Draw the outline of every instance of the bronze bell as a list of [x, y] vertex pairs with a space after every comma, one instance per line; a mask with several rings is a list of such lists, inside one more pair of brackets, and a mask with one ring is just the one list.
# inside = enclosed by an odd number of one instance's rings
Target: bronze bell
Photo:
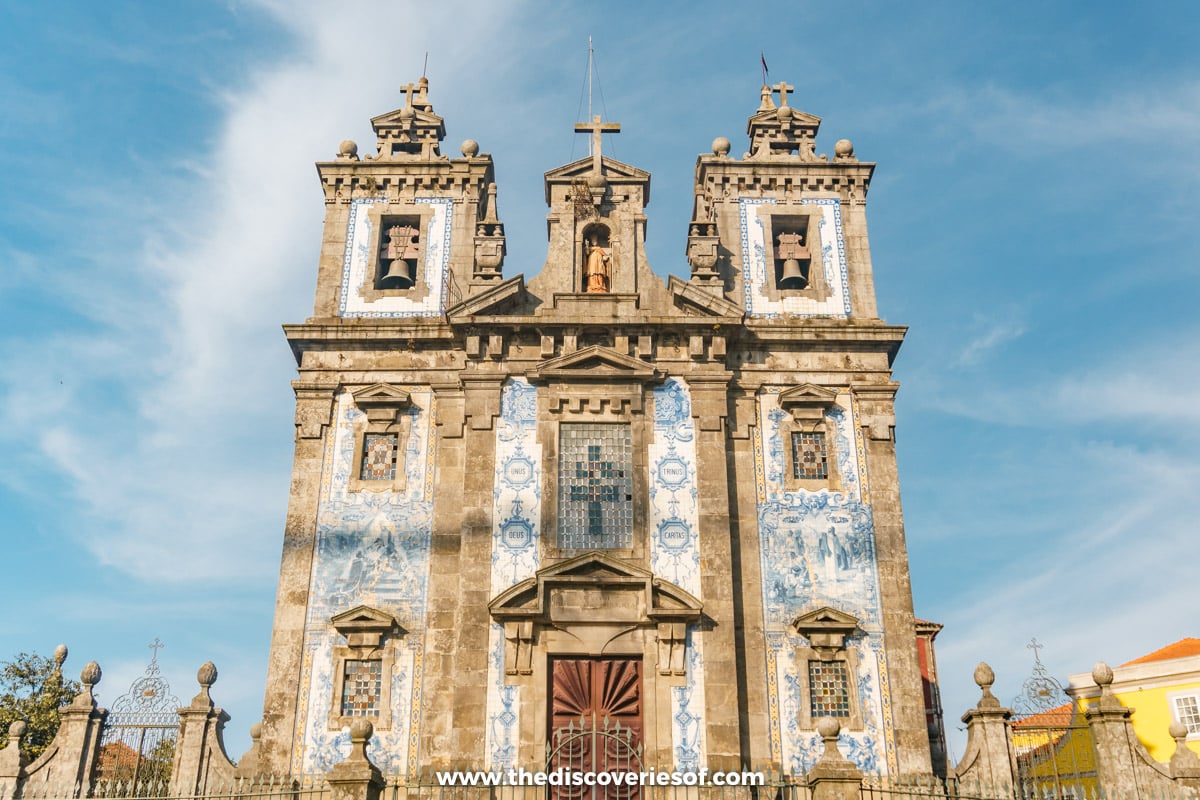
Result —
[[785, 289], [802, 289], [806, 287], [807, 283], [807, 279], [801, 268], [799, 260], [795, 258], [787, 258], [783, 264], [783, 269], [779, 281], [779, 287]]
[[380, 278], [380, 288], [387, 289], [407, 289], [415, 285], [412, 262], [403, 259], [397, 258], [391, 261], [385, 274]]

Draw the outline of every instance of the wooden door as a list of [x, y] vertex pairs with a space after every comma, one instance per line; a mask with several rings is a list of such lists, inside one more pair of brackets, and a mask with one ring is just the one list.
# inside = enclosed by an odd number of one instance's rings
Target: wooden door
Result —
[[[643, 729], [642, 661], [634, 658], [556, 658], [551, 661], [550, 680], [550, 757], [547, 770], [562, 768], [586, 772], [610, 772], [639, 771]], [[604, 798], [627, 798], [640, 796], [636, 788], [609, 786], [590, 791], [590, 787], [565, 787], [551, 796], [563, 798], [589, 797]]]

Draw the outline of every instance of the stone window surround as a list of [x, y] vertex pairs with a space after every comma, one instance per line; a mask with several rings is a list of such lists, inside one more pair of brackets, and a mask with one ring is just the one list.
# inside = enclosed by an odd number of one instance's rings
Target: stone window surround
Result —
[[[396, 651], [405, 632], [393, 617], [383, 612], [363, 606], [334, 616], [331, 620], [332, 627], [346, 640], [346, 644], [335, 645], [333, 649], [333, 686], [327, 730], [339, 731], [360, 718], [370, 719], [377, 730], [389, 730], [391, 726], [391, 682], [396, 659]], [[378, 714], [369, 716], [342, 715], [342, 706], [346, 663], [350, 660], [381, 661], [381, 676], [380, 693], [377, 699]]]
[[812, 718], [812, 698], [810, 682], [810, 662], [844, 662], [847, 674], [847, 693], [850, 709], [850, 716], [839, 719], [843, 730], [862, 731], [864, 727], [856, 680], [859, 662], [857, 650], [846, 645], [846, 639], [857, 630], [858, 620], [847, 613], [825, 607], [800, 616], [792, 624], [792, 628], [808, 641], [795, 649], [795, 661], [800, 698], [799, 725], [801, 730], [809, 731], [817, 729], [818, 720]]
[[[355, 404], [365, 416], [356, 421], [354, 427], [355, 440], [348, 486], [348, 492], [374, 491], [386, 491], [401, 492], [405, 490], [407, 481], [406, 458], [407, 446], [411, 432], [411, 418], [405, 411], [412, 406], [407, 392], [387, 384], [376, 384], [351, 393]], [[361, 478], [362, 459], [364, 455], [365, 439], [367, 433], [397, 433], [397, 449], [395, 475], [391, 480], [370, 480]]]
[[[1168, 692], [1166, 696], [1172, 721], [1178, 722], [1186, 724], [1180, 717], [1178, 701], [1183, 699], [1190, 698], [1194, 701], [1198, 709], [1200, 709], [1200, 690], [1194, 689], [1175, 692]], [[1200, 740], [1200, 725], [1193, 730], [1190, 725], [1188, 729], [1187, 741], [1193, 741]]]
[[[431, 287], [425, 279], [428, 248], [429, 228], [435, 210], [424, 204], [417, 204], [410, 201], [389, 202], [371, 204], [367, 210], [367, 220], [370, 227], [368, 246], [368, 260], [365, 283], [356, 290], [365, 302], [371, 303], [385, 297], [403, 297], [418, 302], [428, 297]], [[375, 284], [379, 274], [381, 250], [385, 241], [386, 228], [397, 223], [415, 224], [419, 231], [419, 253], [414, 275], [414, 285], [406, 289], [378, 289]]]
[[[824, 274], [823, 245], [820, 233], [820, 223], [823, 211], [821, 206], [812, 204], [800, 205], [762, 204], [757, 210], [764, 232], [765, 266], [767, 273], [763, 288], [765, 294], [770, 301], [777, 302], [788, 297], [806, 297], [820, 302], [832, 295]], [[805, 245], [810, 251], [810, 261], [807, 286], [802, 289], [782, 289], [778, 287], [775, 263], [776, 236], [786, 227], [795, 227], [802, 224], [805, 229]], [[799, 218], [806, 218], [804, 222], [799, 222]]]
[[[837, 426], [828, 413], [836, 404], [836, 392], [810, 383], [784, 390], [780, 396], [780, 407], [789, 413], [779, 427], [784, 453], [784, 491], [817, 491], [821, 490], [842, 491], [843, 482], [839, 467], [837, 444]], [[823, 433], [826, 453], [827, 479], [805, 479], [796, 477], [792, 439], [794, 433]]]

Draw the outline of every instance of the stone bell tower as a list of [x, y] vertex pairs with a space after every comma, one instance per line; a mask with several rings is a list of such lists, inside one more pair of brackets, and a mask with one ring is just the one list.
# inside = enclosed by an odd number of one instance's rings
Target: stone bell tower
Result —
[[404, 107], [375, 118], [376, 153], [361, 158], [353, 141], [318, 167], [327, 208], [313, 317], [284, 329], [298, 363], [295, 459], [264, 714], [261, 757], [273, 772], [321, 774], [349, 752], [349, 723], [362, 716], [374, 724], [370, 755], [386, 774], [409, 777], [419, 769], [550, 769], [578, 720], [610, 720], [648, 768], [808, 770], [820, 752], [819, 718], [839, 719], [843, 752], [867, 773], [930, 772], [895, 460], [892, 363], [905, 331], [877, 318], [864, 201], [873, 169], [840, 140], [831, 159], [815, 152], [820, 120], [788, 105], [789, 86], [764, 87], [748, 124], [749, 152], [735, 160], [724, 137], [696, 165], [693, 218], [686, 232], [689, 279], [656, 277], [644, 255], [650, 174], [602, 154], [602, 138], [621, 126], [595, 118], [574, 128], [593, 137], [590, 156], [546, 172], [548, 257], [537, 276], [502, 275], [505, 246], [491, 159], [468, 139], [455, 159], [441, 153], [445, 129], [422, 82], [404, 87]]

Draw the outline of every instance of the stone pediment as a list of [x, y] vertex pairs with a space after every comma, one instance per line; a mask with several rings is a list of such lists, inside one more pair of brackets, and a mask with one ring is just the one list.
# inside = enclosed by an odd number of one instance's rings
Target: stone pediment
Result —
[[649, 570], [618, 560], [598, 551], [593, 551], [539, 570], [535, 575], [499, 594], [489, 604], [489, 611], [497, 622], [531, 622], [551, 624], [562, 618], [573, 618], [570, 600], [574, 597], [608, 597], [627, 596], [636, 600], [638, 613], [634, 617], [623, 612], [630, 607], [622, 602], [587, 610], [588, 619], [597, 623], [622, 622], [635, 624], [692, 623], [699, 621], [702, 610], [701, 602], [679, 586], [655, 577]]
[[731, 317], [740, 321], [743, 316], [743, 309], [735, 303], [718, 294], [701, 288], [672, 274], [669, 279], [668, 287], [672, 294], [677, 305], [688, 309], [697, 311], [704, 315], [718, 317]]
[[[787, 105], [790, 112], [790, 119], [793, 125], [805, 128], [818, 128], [822, 118]], [[749, 118], [749, 125], [776, 125], [780, 122], [779, 108], [773, 107], [768, 109], [761, 109]]]
[[521, 274], [471, 296], [448, 309], [446, 313], [452, 323], [462, 318], [495, 313], [524, 295], [524, 280]]
[[590, 381], [647, 383], [660, 381], [666, 377], [665, 372], [658, 370], [643, 360], [629, 356], [599, 345], [594, 345], [566, 355], [543, 361], [526, 374], [530, 381], [586, 382]]
[[346, 637], [347, 643], [350, 647], [362, 647], [375, 648], [379, 646], [384, 636], [401, 636], [407, 632], [391, 614], [365, 605], [361, 605], [335, 615], [329, 620], [336, 631]]
[[798, 633], [808, 639], [813, 649], [824, 656], [845, 648], [845, 637], [851, 635], [858, 628], [859, 620], [850, 614], [828, 606], [824, 606], [801, 615], [793, 621], [792, 626]]
[[403, 389], [384, 383], [377, 383], [351, 392], [353, 400], [358, 409], [362, 411], [372, 423], [389, 424], [395, 422], [400, 411], [411, 406], [411, 399], [409, 393]]
[[[651, 177], [650, 173], [603, 155], [601, 159], [604, 177], [610, 181], [619, 180], [648, 181]], [[568, 164], [558, 167], [545, 173], [545, 181], [569, 181], [578, 178], [585, 178], [592, 173], [592, 158], [589, 156]]]
[[796, 420], [813, 419], [819, 419], [824, 415], [825, 411], [836, 404], [837, 391], [809, 383], [785, 389], [779, 396], [779, 404], [785, 411], [789, 411]]

